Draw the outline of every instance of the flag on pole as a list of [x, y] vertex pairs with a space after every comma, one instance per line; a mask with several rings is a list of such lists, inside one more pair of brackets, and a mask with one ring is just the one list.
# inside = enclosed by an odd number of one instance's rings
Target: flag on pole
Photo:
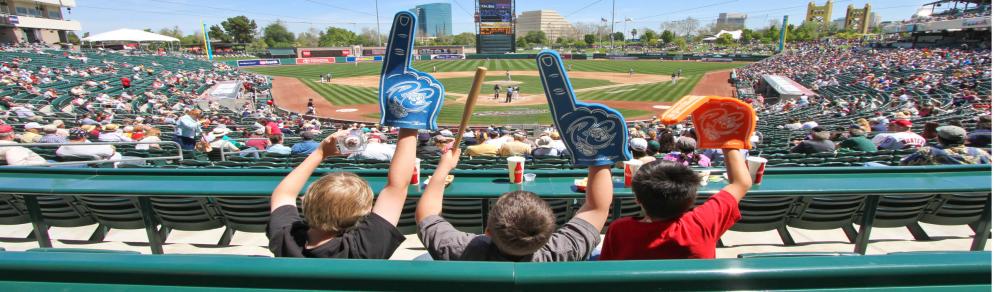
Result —
[[212, 49], [210, 42], [210, 39], [209, 39], [207, 26], [205, 25], [203, 21], [202, 22], [203, 34], [205, 46], [205, 52], [208, 59], [210, 62], [213, 58]]

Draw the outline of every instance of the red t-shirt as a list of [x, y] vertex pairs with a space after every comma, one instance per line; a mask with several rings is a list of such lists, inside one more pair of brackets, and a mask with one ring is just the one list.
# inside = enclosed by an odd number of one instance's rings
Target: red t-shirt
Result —
[[702, 205], [684, 214], [678, 219], [669, 221], [641, 222], [641, 218], [631, 217], [616, 220], [610, 225], [604, 238], [600, 260], [634, 260], [657, 259], [714, 259], [716, 255], [716, 243], [723, 233], [735, 224], [741, 217], [738, 207], [738, 203], [732, 195], [721, 190]]
[[122, 86], [126, 87], [130, 86], [131, 80], [128, 78], [122, 78], [120, 79]]
[[269, 134], [272, 135], [281, 135], [282, 133], [278, 124], [274, 122], [268, 122], [266, 126], [268, 127], [270, 132]]

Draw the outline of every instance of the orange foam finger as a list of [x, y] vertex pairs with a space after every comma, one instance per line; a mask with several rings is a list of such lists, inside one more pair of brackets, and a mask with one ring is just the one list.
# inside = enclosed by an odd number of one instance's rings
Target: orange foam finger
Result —
[[705, 96], [687, 96], [661, 115], [661, 122], [668, 124], [675, 124], [684, 121], [688, 116], [692, 116], [693, 125], [697, 135], [699, 148], [706, 149], [714, 148], [737, 149], [751, 149], [750, 139], [755, 129], [757, 118], [756, 113], [750, 105], [731, 97]]
[[710, 97], [704, 96], [693, 96], [689, 95], [684, 97], [680, 100], [672, 105], [672, 107], [664, 112], [660, 117], [661, 123], [668, 125], [677, 124], [683, 121], [695, 111], [699, 107], [708, 101]]

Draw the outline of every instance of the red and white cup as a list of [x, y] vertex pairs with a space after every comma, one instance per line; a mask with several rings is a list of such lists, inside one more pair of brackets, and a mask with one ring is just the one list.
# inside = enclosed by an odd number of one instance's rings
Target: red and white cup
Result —
[[767, 159], [760, 157], [747, 157], [746, 162], [753, 184], [761, 184], [763, 179], [764, 173], [766, 167]]
[[624, 183], [625, 187], [631, 187], [632, 185], [633, 176], [643, 164], [641, 160], [633, 159], [624, 162]]
[[524, 170], [525, 158], [517, 156], [507, 157], [509, 175], [509, 179], [511, 183], [515, 184], [519, 184], [523, 182], [524, 178]]
[[411, 178], [410, 184], [413, 185], [419, 185], [420, 183], [420, 165], [421, 159], [417, 158], [415, 161], [413, 172]]

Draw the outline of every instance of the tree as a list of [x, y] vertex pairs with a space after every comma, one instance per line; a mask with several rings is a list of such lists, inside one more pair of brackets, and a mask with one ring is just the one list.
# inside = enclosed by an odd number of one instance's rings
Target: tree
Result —
[[226, 34], [230, 36], [232, 40], [238, 43], [242, 43], [247, 44], [251, 43], [255, 40], [257, 31], [257, 26], [255, 22], [247, 17], [240, 15], [242, 16], [230, 17], [221, 23], [222, 28], [225, 30]]
[[377, 30], [372, 27], [364, 27], [361, 32], [358, 36], [360, 41], [362, 45], [367, 46], [380, 46], [387, 41], [388, 36], [384, 34], [380, 35]]
[[672, 42], [678, 49], [680, 51], [686, 51], [687, 49], [687, 43], [685, 39], [683, 38], [681, 38], [677, 37], [679, 38], [674, 38]]
[[759, 37], [756, 32], [751, 29], [747, 28], [743, 29], [742, 28], [741, 42], [745, 43], [749, 43], [753, 40], [758, 39]]
[[224, 42], [229, 43], [227, 42], [232, 42], [232, 38], [227, 34], [225, 33], [221, 27], [217, 25], [214, 25], [210, 27], [208, 34], [210, 39], [213, 40]]
[[304, 32], [299, 33], [296, 38], [295, 42], [298, 47], [315, 47], [319, 46], [319, 39], [322, 32], [315, 28], [311, 27], [310, 29]]
[[267, 50], [268, 46], [268, 44], [262, 39], [255, 39], [253, 42], [249, 43], [246, 47], [247, 51], [254, 53], [263, 52]]
[[691, 35], [693, 32], [697, 31], [700, 26], [700, 22], [696, 19], [690, 16], [682, 20], [679, 20], [661, 23], [661, 28], [665, 30], [669, 30], [677, 35], [681, 35], [686, 37]]
[[290, 47], [294, 46], [295, 40], [295, 34], [289, 31], [285, 25], [279, 20], [277, 20], [264, 28], [262, 38], [268, 47]]
[[675, 37], [676, 37], [674, 33], [669, 30], [663, 30], [660, 35], [660, 39], [662, 40], [663, 44], [668, 44], [672, 42]]
[[578, 40], [574, 42], [573, 45], [576, 48], [586, 48], [590, 46], [589, 44], [588, 44], [584, 41], [583, 41]]
[[585, 44], [589, 47], [593, 46], [593, 45], [596, 41], [596, 36], [593, 34], [588, 34], [584, 35], [584, 40]]
[[526, 40], [523, 36], [516, 39], [516, 46], [522, 48], [528, 48], [529, 46], [528, 42]]
[[183, 32], [179, 27], [175, 25], [173, 28], [163, 28], [156, 32], [162, 35], [174, 37], [180, 39], [183, 37]]
[[[820, 35], [820, 31], [822, 28], [817, 22], [807, 21], [794, 29], [793, 34], [794, 38], [790, 38], [790, 40], [799, 41], [808, 41], [815, 40], [819, 39]], [[791, 28], [788, 29], [791, 30]]]
[[474, 46], [476, 42], [476, 34], [469, 32], [464, 32], [453, 36], [452, 45], [470, 46]]
[[723, 46], [731, 46], [735, 44], [735, 40], [733, 36], [729, 33], [722, 33], [716, 40], [716, 44]]
[[543, 31], [532, 31], [525, 34], [524, 38], [526, 43], [534, 45], [544, 45], [548, 44], [548, 39]]
[[632, 38], [630, 39], [635, 40], [636, 38], [637, 33], [638, 35], [638, 30], [634, 28], [633, 28], [630, 33], [631, 33]]
[[67, 33], [67, 40], [69, 43], [77, 45], [80, 44], [80, 39], [76, 34], [76, 33], [71, 31]]
[[658, 40], [657, 36], [655, 32], [649, 29], [645, 29], [645, 30], [640, 38], [641, 41], [647, 46], [655, 46], [658, 41]]
[[612, 34], [614, 40], [619, 41], [624, 41], [625, 37], [624, 38], [624, 33], [620, 32], [616, 32]]
[[319, 42], [319, 46], [325, 47], [330, 46], [344, 46], [353, 45], [358, 43], [358, 36], [353, 32], [346, 29], [335, 27], [328, 27], [325, 33], [320, 37]]
[[201, 31], [196, 30], [190, 34], [179, 38], [181, 44], [184, 45], [193, 45], [204, 44], [203, 35]]

